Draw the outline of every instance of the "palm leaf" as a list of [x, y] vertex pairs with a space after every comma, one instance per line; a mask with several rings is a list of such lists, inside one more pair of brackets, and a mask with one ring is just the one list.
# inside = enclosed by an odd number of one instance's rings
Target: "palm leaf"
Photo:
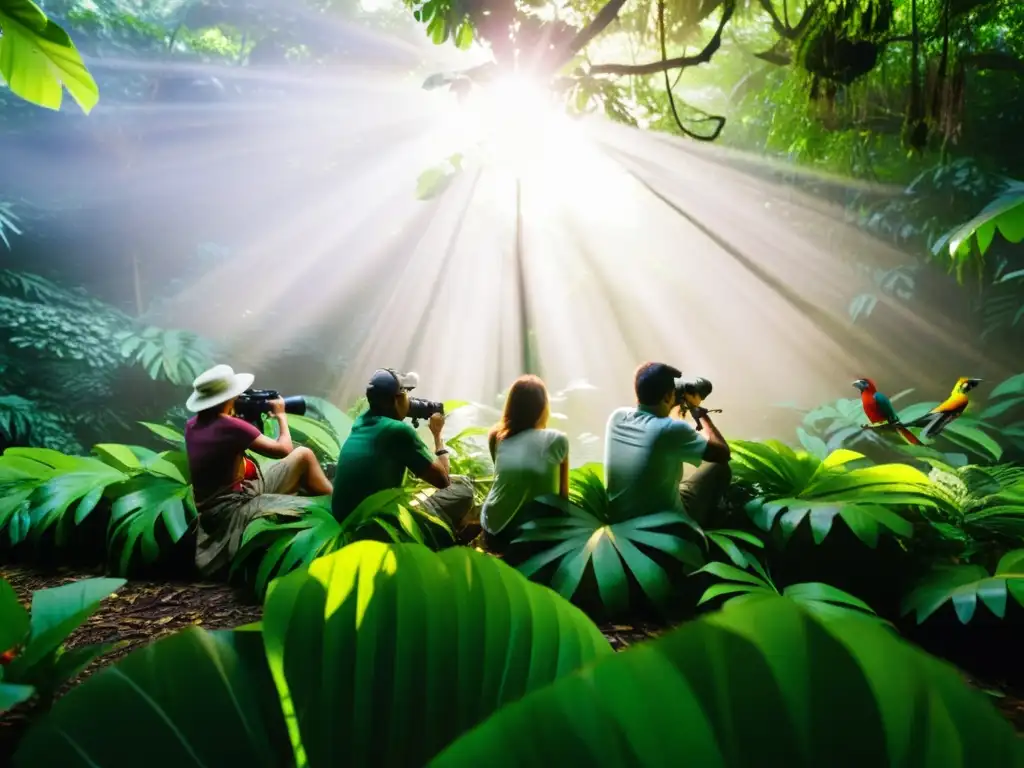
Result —
[[[135, 766], [142, 748], [168, 765], [339, 765], [422, 766], [452, 741], [506, 705], [612, 652], [608, 642], [585, 615], [546, 589], [533, 584], [496, 559], [465, 548], [454, 548], [437, 555], [420, 546], [361, 542], [274, 582], [267, 598], [260, 630], [213, 634], [194, 628], [135, 651], [116, 665], [99, 672], [58, 700], [51, 714], [24, 737], [15, 760], [23, 767], [108, 768]], [[109, 739], [110, 730], [130, 718], [132, 725], [119, 740]]]
[[657, 529], [670, 525], [684, 525], [699, 530], [695, 523], [682, 512], [666, 511], [613, 523], [607, 520], [607, 507], [596, 500], [596, 490], [591, 486], [583, 486], [576, 496], [605, 517], [598, 517], [585, 509], [557, 496], [545, 496], [537, 501], [559, 510], [560, 516], [530, 521], [522, 526], [522, 533], [513, 543], [551, 541], [552, 545], [519, 565], [518, 570], [530, 578], [547, 566], [557, 563], [550, 586], [569, 600], [573, 598], [588, 566], [593, 570], [601, 600], [610, 615], [620, 615], [629, 609], [628, 573], [636, 579], [646, 597], [656, 606], [664, 606], [672, 591], [666, 570], [640, 548], [645, 547], [667, 555], [692, 568], [697, 568], [705, 561], [699, 546], [672, 534]]
[[1004, 619], [1010, 597], [1024, 607], [1024, 549], [1018, 549], [1004, 554], [991, 577], [980, 565], [957, 565], [934, 569], [903, 601], [903, 614], [915, 613], [917, 624], [922, 623], [947, 603], [951, 603], [960, 622], [965, 625], [974, 617], [979, 601], [997, 618]]
[[[786, 765], [846, 766], [879, 765], [906, 768], [923, 764], [1021, 766], [1024, 755], [1011, 727], [980, 693], [968, 687], [954, 669], [906, 643], [878, 625], [855, 618], [823, 622], [789, 601], [771, 597], [724, 610], [683, 626], [663, 638], [601, 660], [509, 706], [449, 747], [431, 764], [432, 768], [473, 765], [501, 768], [538, 765], [639, 766], [699, 765], [703, 766]], [[840, 705], [834, 696], [844, 691]]]

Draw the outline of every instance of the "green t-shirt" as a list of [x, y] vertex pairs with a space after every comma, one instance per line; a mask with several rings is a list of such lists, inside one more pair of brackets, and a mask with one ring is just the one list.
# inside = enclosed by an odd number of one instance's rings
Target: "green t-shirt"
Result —
[[365, 412], [355, 421], [350, 434], [340, 451], [334, 481], [332, 512], [336, 519], [343, 520], [365, 499], [379, 491], [402, 486], [407, 468], [415, 474], [423, 472], [434, 460], [433, 455], [410, 424], [406, 422]]

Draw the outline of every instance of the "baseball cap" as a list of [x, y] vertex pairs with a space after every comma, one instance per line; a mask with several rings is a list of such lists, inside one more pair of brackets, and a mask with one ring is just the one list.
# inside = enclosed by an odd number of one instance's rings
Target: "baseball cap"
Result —
[[402, 391], [408, 391], [414, 389], [418, 384], [418, 374], [412, 372], [408, 373], [403, 373], [390, 369], [378, 369], [372, 376], [367, 386], [367, 396], [372, 395], [396, 396]]

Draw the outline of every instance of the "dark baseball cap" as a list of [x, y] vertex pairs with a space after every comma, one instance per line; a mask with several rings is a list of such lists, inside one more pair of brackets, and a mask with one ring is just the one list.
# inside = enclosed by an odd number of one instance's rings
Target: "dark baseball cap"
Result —
[[367, 396], [373, 395], [396, 396], [402, 391], [410, 391], [418, 385], [418, 375], [414, 373], [401, 373], [392, 369], [378, 369], [371, 377], [366, 390]]

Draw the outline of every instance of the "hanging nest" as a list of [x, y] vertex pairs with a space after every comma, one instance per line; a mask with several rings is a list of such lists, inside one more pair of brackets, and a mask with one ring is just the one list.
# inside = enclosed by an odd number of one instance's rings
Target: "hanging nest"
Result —
[[849, 85], [875, 68], [885, 45], [880, 39], [890, 28], [893, 18], [893, 0], [839, 0], [832, 4], [822, 4], [796, 43], [794, 60], [812, 76], [811, 99], [834, 99], [837, 87]]

